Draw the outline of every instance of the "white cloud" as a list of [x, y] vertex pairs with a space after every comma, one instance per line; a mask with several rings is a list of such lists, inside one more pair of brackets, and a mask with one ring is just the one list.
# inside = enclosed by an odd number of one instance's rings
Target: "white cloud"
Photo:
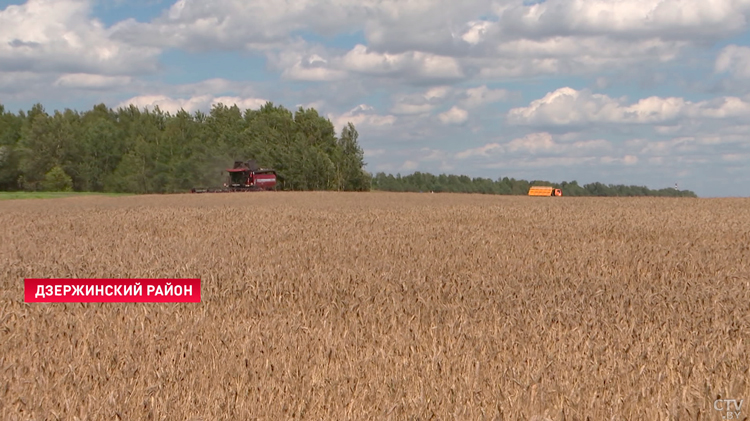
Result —
[[423, 114], [428, 113], [435, 108], [435, 105], [427, 103], [421, 104], [412, 104], [401, 102], [392, 107], [391, 112], [395, 114]]
[[440, 120], [443, 124], [462, 124], [468, 120], [468, 112], [456, 106], [455, 106], [450, 109], [442, 113], [438, 116]]
[[548, 133], [532, 133], [522, 138], [511, 140], [505, 147], [506, 150], [510, 152], [525, 151], [533, 154], [534, 153], [546, 151], [554, 151], [558, 145], [552, 140], [552, 136]]
[[461, 101], [461, 104], [465, 107], [472, 108], [508, 99], [510, 95], [509, 91], [502, 89], [490, 89], [485, 85], [474, 88], [470, 88], [465, 91], [466, 98]]
[[488, 157], [497, 152], [502, 152], [505, 148], [499, 143], [494, 142], [475, 148], [468, 149], [463, 151], [456, 154], [456, 159], [464, 159], [477, 156], [484, 157]]
[[24, 71], [66, 73], [83, 73], [117, 75], [125, 75], [155, 71], [158, 48], [137, 47], [112, 39], [111, 33], [100, 21], [91, 18], [91, 3], [85, 0], [29, 0], [21, 5], [11, 5], [0, 11], [0, 71]]
[[382, 115], [375, 113], [374, 108], [365, 104], [361, 104], [342, 114], [329, 113], [328, 117], [332, 122], [337, 130], [344, 127], [350, 122], [356, 126], [358, 130], [362, 129], [376, 129], [385, 126], [390, 126], [395, 123], [396, 117], [392, 115]]
[[402, 115], [426, 115], [444, 104], [455, 104], [449, 110], [439, 114], [438, 119], [445, 124], [460, 124], [468, 120], [468, 109], [473, 109], [488, 104], [509, 99], [512, 95], [509, 91], [502, 89], [489, 89], [485, 84], [477, 87], [464, 89], [458, 89], [445, 86], [436, 86], [420, 93], [395, 95], [393, 100], [394, 104], [391, 108], [391, 113]]
[[115, 108], [125, 108], [131, 105], [141, 108], [154, 109], [157, 107], [166, 112], [175, 113], [181, 109], [191, 112], [200, 109], [210, 103], [211, 97], [208, 95], [184, 99], [176, 99], [168, 97], [164, 95], [144, 95], [131, 98], [118, 104]]
[[504, 160], [492, 163], [482, 165], [482, 167], [490, 169], [526, 168], [548, 168], [571, 167], [579, 167], [588, 164], [596, 163], [599, 158], [592, 156], [570, 157], [556, 157], [526, 157]]
[[717, 57], [715, 64], [715, 73], [728, 73], [733, 76], [742, 79], [750, 79], [750, 47], [730, 45], [721, 50]]
[[631, 155], [626, 155], [621, 157], [604, 156], [600, 158], [600, 162], [604, 164], [616, 164], [631, 165], [635, 165], [639, 160], [637, 156]]
[[319, 112], [324, 106], [325, 108], [325, 101], [319, 100], [320, 101], [307, 102], [309, 103], [296, 104], [295, 108], [300, 108], [307, 109], [311, 108], [315, 109]]
[[451, 57], [437, 55], [415, 51], [396, 54], [380, 53], [368, 50], [366, 46], [358, 44], [342, 58], [344, 68], [350, 71], [373, 75], [398, 75], [423, 79], [458, 79], [465, 76], [457, 60]]
[[418, 168], [419, 166], [419, 162], [411, 160], [407, 160], [401, 165], [400, 169], [404, 171], [412, 171]]
[[282, 74], [282, 77], [294, 80], [307, 81], [333, 81], [342, 79], [346, 77], [346, 72], [329, 69], [322, 67], [307, 67], [300, 62], [294, 64], [291, 68], [285, 69]]
[[255, 110], [259, 109], [268, 102], [268, 100], [259, 98], [246, 98], [227, 96], [215, 97], [217, 98], [212, 99], [211, 104], [212, 105], [222, 104], [230, 107], [234, 105], [238, 107], [242, 110], [250, 109]]
[[546, 132], [541, 132], [537, 133], [530, 133], [524, 136], [504, 143], [496, 142], [489, 143], [482, 146], [465, 150], [454, 155], [457, 159], [478, 158], [495, 158], [506, 154], [515, 155], [521, 154], [525, 155], [548, 154], [561, 154], [574, 155], [589, 154], [593, 151], [603, 151], [611, 148], [611, 143], [603, 139], [578, 141], [570, 143], [562, 143], [555, 140], [551, 134]]
[[366, 149], [363, 151], [366, 157], [377, 157], [382, 155], [386, 153], [386, 149]]
[[421, 156], [420, 156], [419, 160], [424, 162], [437, 161], [443, 161], [449, 156], [446, 152], [442, 150], [430, 148], [422, 148], [420, 151]]
[[273, 54], [289, 50], [299, 33], [312, 32], [327, 36], [361, 30], [367, 40], [342, 56], [304, 55], [285, 65], [284, 77], [296, 80], [328, 81], [342, 79], [346, 70], [368, 76], [388, 76], [414, 80], [454, 80], [477, 74], [483, 77], [520, 77], [543, 74], [591, 73], [606, 68], [617, 70], [628, 64], [672, 61], [687, 48], [736, 34], [747, 28], [750, 6], [749, 0], [549, 0], [535, 4], [527, 4], [519, 0], [469, 0], [458, 2], [447, 0], [331, 0], [286, 2], [283, 8], [271, 0], [216, 0], [208, 6], [198, 0], [179, 0], [161, 16], [150, 22], [141, 23], [131, 19], [117, 24], [110, 31], [120, 39], [134, 45], [181, 48], [191, 50], [258, 50]]
[[528, 6], [517, 5], [503, 12], [500, 21], [506, 32], [515, 33], [530, 37], [546, 37], [552, 35], [574, 35], [607, 34], [628, 37], [635, 35], [645, 37], [721, 37], [731, 35], [746, 28], [748, 12], [750, 14], [750, 2], [743, 0], [549, 0]]
[[[164, 14], [150, 22], [140, 23], [132, 19], [118, 23], [111, 30], [119, 39], [133, 45], [182, 48], [189, 50], [261, 50], [272, 56], [292, 55], [278, 60], [283, 77], [291, 80], [318, 81], [342, 80], [353, 73], [366, 77], [387, 77], [414, 82], [461, 80], [476, 75], [485, 78], [513, 78], [550, 74], [590, 74], [605, 69], [620, 70], [625, 66], [673, 61], [690, 47], [746, 30], [750, 4], [749, 0], [552, 0], [530, 5], [520, 1], [467, 0], [462, 2], [443, 0], [418, 0], [406, 2], [393, 0], [305, 0], [288, 3], [281, 7], [269, 0], [216, 0], [209, 7], [196, 0], [179, 0]], [[316, 47], [290, 54], [290, 48], [299, 42], [298, 33], [313, 32], [327, 36], [361, 30], [367, 40], [345, 53], [321, 54]]]
[[132, 78], [128, 76], [106, 76], [94, 74], [77, 73], [75, 74], [68, 74], [60, 76], [52, 85], [69, 88], [92, 89], [106, 89], [125, 86], [129, 84], [132, 80]]
[[437, 86], [429, 89], [423, 96], [428, 100], [445, 98], [450, 92], [451, 88], [446, 86]]
[[491, 27], [492, 23], [487, 21], [472, 21], [467, 23], [467, 30], [461, 35], [461, 39], [470, 44], [475, 45], [484, 40], [484, 38], [489, 28]]
[[324, 47], [317, 45], [311, 45], [303, 40], [298, 40], [280, 51], [276, 52], [268, 52], [267, 56], [271, 65], [276, 68], [282, 70], [281, 76], [285, 79], [304, 81], [334, 81], [344, 79], [347, 75], [346, 71], [335, 68], [335, 64], [331, 64], [330, 54]]
[[236, 81], [220, 78], [213, 78], [196, 82], [176, 85], [163, 85], [149, 86], [149, 90], [161, 89], [161, 93], [171, 96], [189, 96], [212, 95], [228, 93], [242, 97], [252, 97], [256, 96], [255, 87], [256, 84], [250, 82]]
[[143, 108], [154, 109], [158, 106], [162, 111], [168, 112], [173, 114], [182, 109], [188, 112], [202, 111], [206, 112], [210, 110], [212, 106], [221, 103], [226, 106], [230, 107], [236, 105], [242, 110], [249, 109], [258, 109], [268, 101], [256, 98], [222, 97], [214, 97], [210, 95], [203, 95], [186, 98], [174, 98], [163, 95], [144, 95], [131, 98], [118, 104], [115, 108], [126, 107], [130, 105], [134, 105], [139, 108]]
[[644, 98], [633, 104], [627, 104], [625, 98], [612, 98], [606, 95], [593, 93], [586, 89], [579, 91], [566, 87], [549, 93], [542, 98], [531, 102], [529, 106], [511, 109], [508, 113], [508, 119], [511, 123], [527, 125], [578, 125], [596, 123], [634, 123], [638, 124], [653, 123], [665, 124], [676, 121], [680, 118], [706, 118], [721, 119], [735, 117], [750, 116], [750, 103], [735, 97], [724, 97], [709, 101], [693, 102], [681, 98], [671, 97], [667, 98], [655, 97]]
[[335, 81], [358, 75], [368, 77], [383, 77], [408, 81], [450, 81], [462, 79], [465, 75], [458, 60], [454, 58], [416, 51], [412, 51], [395, 54], [375, 52], [360, 43], [344, 54], [318, 45], [310, 44], [303, 40], [297, 40], [288, 44], [284, 49], [267, 51], [270, 64], [275, 68], [282, 71], [282, 77], [294, 80], [319, 81]]
[[449, 87], [443, 86], [438, 86], [429, 89], [425, 92], [412, 94], [399, 94], [394, 96], [394, 104], [391, 108], [391, 112], [395, 114], [407, 115], [420, 114], [426, 114], [447, 100], [449, 95], [452, 91]]

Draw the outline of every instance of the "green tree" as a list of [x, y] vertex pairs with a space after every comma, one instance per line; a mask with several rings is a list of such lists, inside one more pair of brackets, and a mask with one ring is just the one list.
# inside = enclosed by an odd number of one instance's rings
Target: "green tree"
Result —
[[43, 190], [48, 191], [73, 191], [73, 182], [71, 177], [59, 166], [55, 166], [48, 172], [45, 175], [42, 185]]
[[23, 117], [5, 111], [4, 107], [0, 104], [0, 190], [14, 190], [18, 189], [18, 179], [23, 174], [19, 167], [20, 161], [20, 156], [18, 142], [21, 137], [21, 131], [23, 123]]
[[338, 188], [342, 190], [365, 191], [371, 189], [371, 176], [365, 172], [364, 153], [358, 143], [358, 133], [352, 123], [348, 123], [343, 129], [338, 143], [341, 150], [342, 156], [341, 161], [339, 165], [340, 181]]

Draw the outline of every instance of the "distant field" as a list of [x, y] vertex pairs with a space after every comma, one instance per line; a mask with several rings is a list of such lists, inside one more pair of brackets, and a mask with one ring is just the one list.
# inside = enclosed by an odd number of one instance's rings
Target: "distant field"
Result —
[[81, 196], [127, 196], [127, 194], [107, 193], [79, 192], [0, 192], [0, 200], [15, 199], [44, 199]]
[[[58, 201], [3, 201], [0, 205], [0, 419], [178, 419], [182, 420], [317, 419], [691, 420], [722, 419], [713, 402], [718, 398], [745, 400], [740, 420], [750, 413], [750, 199], [596, 198], [541, 198], [471, 195], [387, 193], [273, 193], [68, 198]], [[23, 304], [23, 279], [28, 277], [201, 277], [203, 284], [201, 304]]]

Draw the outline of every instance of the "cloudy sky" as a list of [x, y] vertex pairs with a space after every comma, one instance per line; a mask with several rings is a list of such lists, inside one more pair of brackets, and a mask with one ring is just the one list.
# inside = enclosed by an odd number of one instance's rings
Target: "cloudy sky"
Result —
[[113, 108], [131, 103], [143, 107], [159, 106], [165, 110], [208, 110], [217, 101], [253, 109], [269, 100], [289, 108], [314, 107], [340, 128], [349, 121], [357, 126], [370, 172], [443, 172], [495, 178], [504, 177], [645, 185], [656, 189], [676, 184], [704, 196], [750, 195], [750, 0], [251, 0], [48, 0], [0, 1], [0, 102], [13, 112], [41, 102], [48, 111], [67, 108], [83, 110], [102, 102]]

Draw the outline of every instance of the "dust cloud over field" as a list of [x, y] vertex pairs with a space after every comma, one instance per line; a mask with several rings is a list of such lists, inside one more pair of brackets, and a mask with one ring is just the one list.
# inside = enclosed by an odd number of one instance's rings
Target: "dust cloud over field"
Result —
[[[713, 406], [717, 397], [745, 400], [741, 418], [750, 414], [750, 199], [584, 198], [542, 198], [431, 194], [277, 193], [72, 198], [0, 202], [0, 419], [181, 419], [411, 419], [600, 420], [722, 419]], [[27, 277], [201, 277], [203, 300], [198, 304], [24, 304], [23, 279]]]

